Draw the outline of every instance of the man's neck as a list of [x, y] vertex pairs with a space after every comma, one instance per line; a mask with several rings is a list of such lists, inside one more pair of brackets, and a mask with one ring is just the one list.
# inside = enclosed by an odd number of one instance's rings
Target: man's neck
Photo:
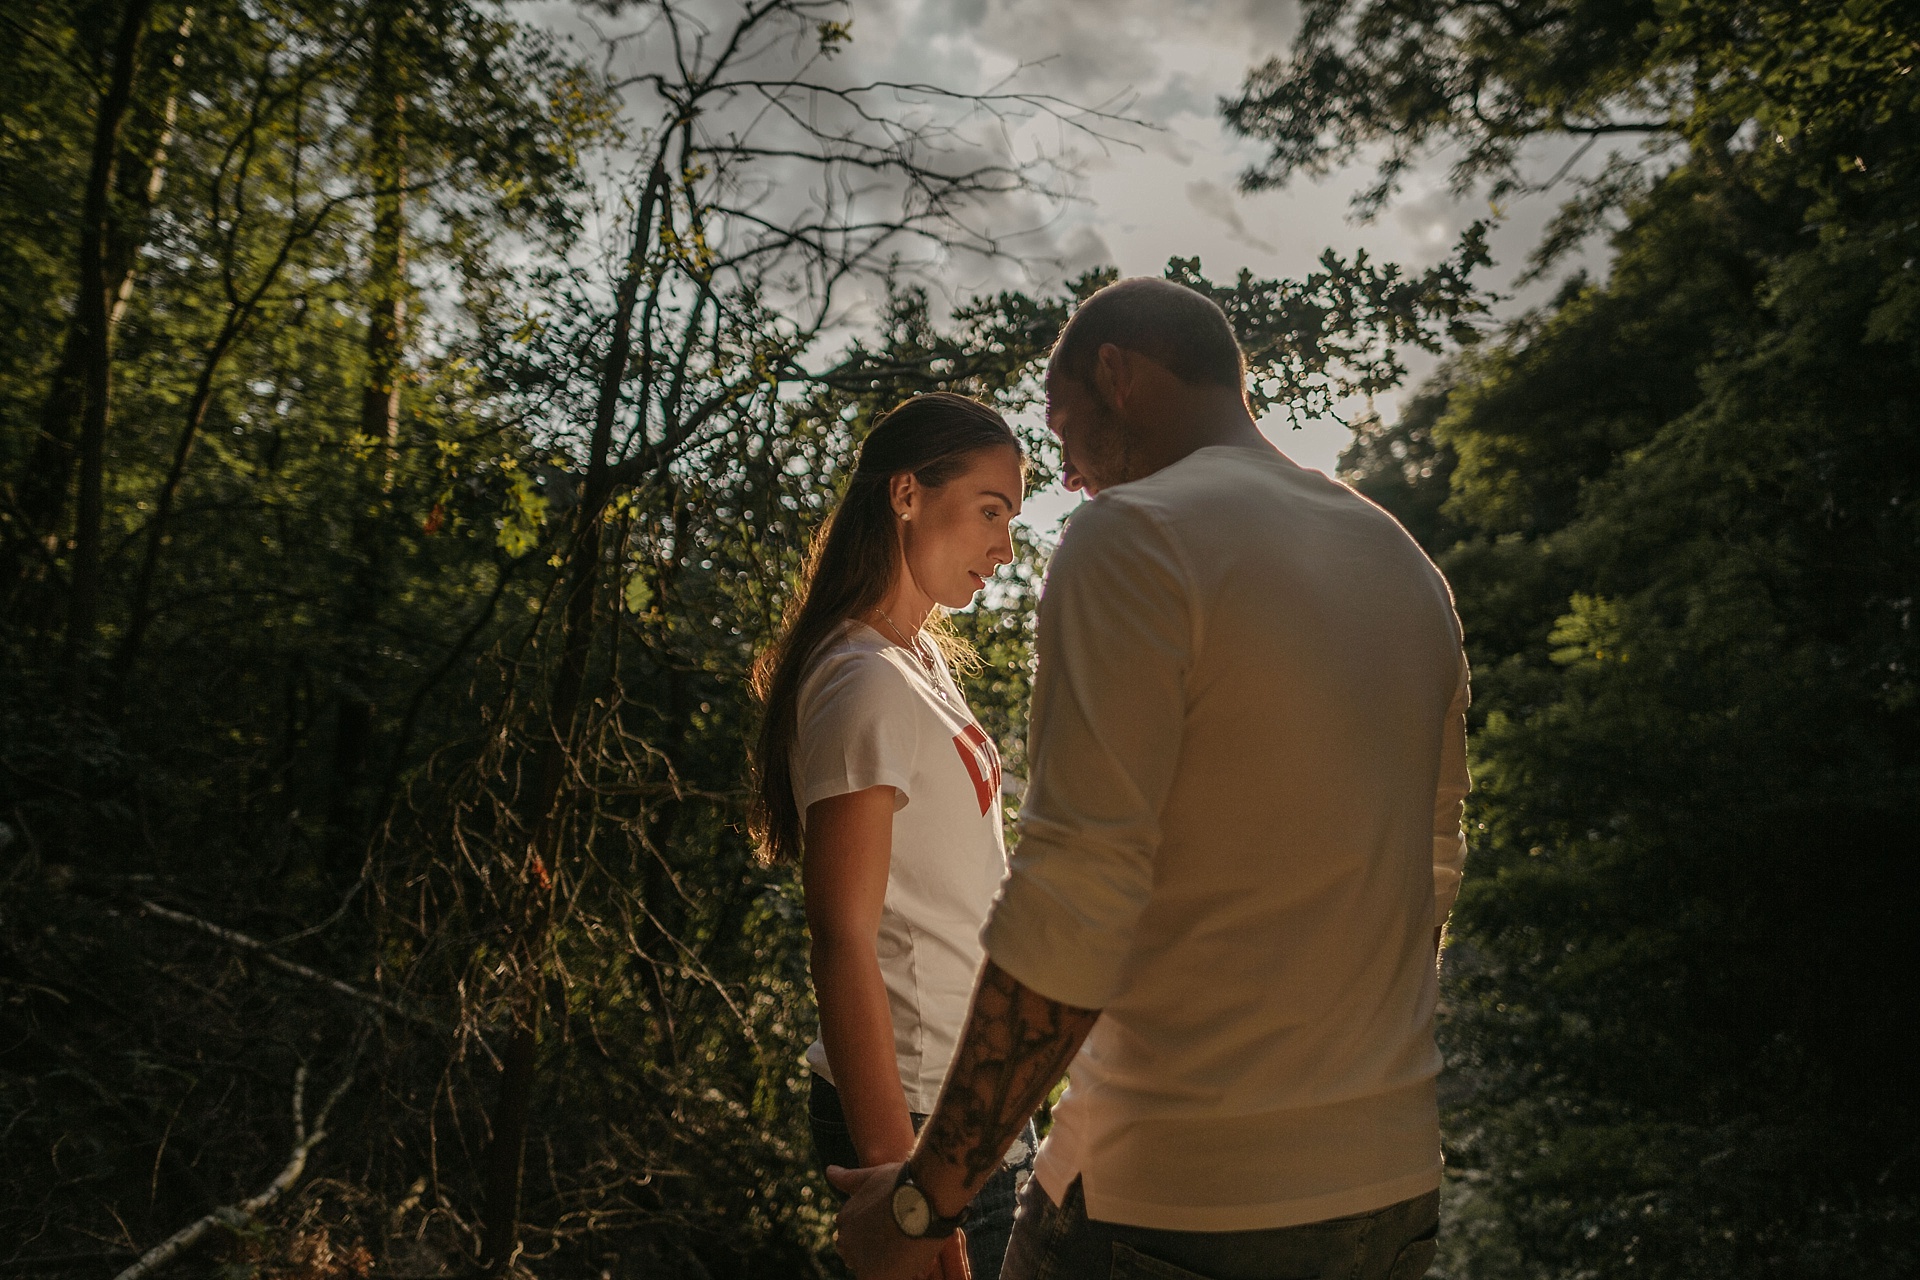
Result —
[[1202, 448], [1221, 446], [1277, 450], [1261, 433], [1244, 404], [1236, 399], [1229, 403], [1203, 403], [1196, 407], [1199, 411], [1183, 418], [1175, 428], [1158, 434], [1149, 457], [1145, 459], [1151, 466], [1141, 474], [1148, 474], [1174, 464]]

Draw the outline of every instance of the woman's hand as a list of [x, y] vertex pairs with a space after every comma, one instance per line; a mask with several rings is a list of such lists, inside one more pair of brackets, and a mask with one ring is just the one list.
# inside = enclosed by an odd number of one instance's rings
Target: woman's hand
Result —
[[835, 1246], [858, 1280], [971, 1280], [964, 1230], [957, 1230], [942, 1240], [916, 1239], [903, 1235], [893, 1218], [890, 1198], [900, 1165], [892, 1163], [855, 1170], [830, 1167], [827, 1173], [830, 1184], [850, 1196], [836, 1222]]
[[965, 1233], [963, 1229], [955, 1232], [947, 1241], [940, 1255], [939, 1266], [935, 1274], [942, 1280], [971, 1280], [970, 1264], [967, 1253]]

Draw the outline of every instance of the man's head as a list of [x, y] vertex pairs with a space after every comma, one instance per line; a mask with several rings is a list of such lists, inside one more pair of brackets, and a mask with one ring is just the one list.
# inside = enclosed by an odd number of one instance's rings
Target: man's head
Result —
[[1137, 277], [1116, 282], [1093, 295], [1076, 310], [1055, 344], [1047, 369], [1048, 425], [1062, 441], [1069, 486], [1094, 491], [1148, 475], [1205, 443], [1219, 443], [1222, 429], [1256, 432], [1245, 403], [1245, 361], [1223, 310], [1196, 291], [1160, 278]]

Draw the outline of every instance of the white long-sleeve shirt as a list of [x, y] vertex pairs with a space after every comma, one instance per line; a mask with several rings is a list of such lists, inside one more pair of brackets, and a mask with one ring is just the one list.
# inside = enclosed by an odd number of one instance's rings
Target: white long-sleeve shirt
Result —
[[1170, 1230], [1227, 1231], [1292, 1225], [1376, 1209], [1437, 1187], [1441, 1163], [1435, 1092], [1433, 929], [1447, 918], [1464, 864], [1466, 666], [1449, 590], [1438, 571], [1393, 518], [1341, 485], [1270, 450], [1211, 446], [1139, 481], [1109, 489], [1077, 509], [1049, 568], [1040, 608], [1027, 789], [1009, 873], [981, 937], [992, 960], [1035, 992], [1065, 1004], [1105, 1011], [1075, 1061], [1035, 1172], [1057, 1204], [1078, 1175], [1091, 1218]]

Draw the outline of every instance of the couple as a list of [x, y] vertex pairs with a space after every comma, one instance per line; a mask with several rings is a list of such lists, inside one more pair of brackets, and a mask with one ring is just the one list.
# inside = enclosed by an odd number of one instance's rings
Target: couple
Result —
[[[1087, 490], [1049, 566], [1040, 608], [1027, 789], [1011, 861], [1002, 852], [998, 756], [953, 683], [939, 610], [964, 606], [1011, 553], [1007, 526], [1022, 500], [1023, 461], [1013, 434], [989, 407], [945, 393], [908, 400], [876, 426], [813, 559], [808, 586], [758, 673], [768, 712], [758, 758], [761, 822], [772, 855], [800, 857], [822, 1034], [809, 1051], [815, 1150], [842, 1194], [837, 1243], [859, 1280], [1092, 1278], [1415, 1280], [1433, 1259], [1441, 1163], [1435, 1094], [1435, 953], [1463, 868], [1467, 672], [1447, 584], [1397, 522], [1341, 485], [1295, 465], [1261, 436], [1246, 405], [1243, 356], [1219, 307], [1180, 285], [1140, 277], [1107, 287], [1080, 306], [1057, 340], [1046, 372], [1047, 422], [1062, 444], [1069, 485]], [[1071, 1080], [1036, 1156], [1031, 1116], [1066, 1072]]]

